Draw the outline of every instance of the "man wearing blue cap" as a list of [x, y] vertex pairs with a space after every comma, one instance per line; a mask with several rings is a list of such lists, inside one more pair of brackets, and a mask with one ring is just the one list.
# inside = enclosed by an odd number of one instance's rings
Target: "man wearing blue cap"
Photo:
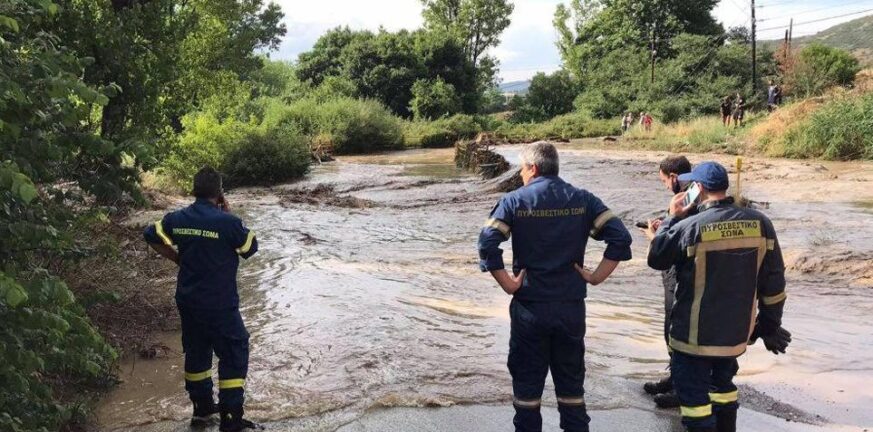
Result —
[[[776, 354], [784, 352], [791, 339], [789, 333], [780, 326], [786, 296], [783, 259], [771, 220], [758, 211], [734, 205], [734, 199], [726, 194], [729, 185], [728, 174], [724, 167], [714, 161], [698, 164], [690, 173], [678, 176], [680, 182], [691, 183], [689, 190], [676, 195], [671, 202], [669, 215], [663, 222], [650, 246], [648, 262], [653, 269], [666, 270], [673, 266], [677, 268], [678, 284], [675, 303], [671, 315], [669, 344], [673, 350], [672, 367], [673, 383], [678, 396], [684, 425], [692, 432], [736, 432], [737, 394], [733, 379], [738, 370], [737, 357], [745, 352], [748, 344], [761, 336], [767, 349]], [[694, 189], [700, 190], [697, 198], [687, 202], [686, 197]], [[692, 208], [696, 208], [699, 214], [684, 218]]]

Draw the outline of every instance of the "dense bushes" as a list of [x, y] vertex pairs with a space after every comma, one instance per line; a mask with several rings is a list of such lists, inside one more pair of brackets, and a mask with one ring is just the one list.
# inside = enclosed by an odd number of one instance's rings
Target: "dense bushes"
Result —
[[210, 114], [201, 114], [187, 119], [185, 132], [163, 165], [172, 177], [187, 185], [196, 171], [205, 164], [216, 167], [227, 176], [226, 181], [228, 187], [246, 185], [267, 185], [298, 178], [308, 171], [310, 160], [308, 143], [293, 125], [283, 126], [262, 125], [242, 122], [232, 118], [222, 122]]
[[860, 159], [873, 159], [873, 118], [870, 114], [873, 110], [873, 93], [858, 97], [844, 96], [824, 105], [804, 120], [789, 129], [783, 139], [785, 156], [804, 158], [820, 158], [841, 160]]
[[265, 111], [263, 123], [267, 128], [295, 126], [305, 135], [312, 137], [318, 137], [321, 142], [330, 146], [335, 154], [349, 154], [364, 153], [403, 148], [403, 137], [401, 120], [393, 115], [385, 106], [376, 101], [355, 99], [344, 97], [338, 97], [326, 100], [318, 100], [311, 98], [302, 99], [287, 105], [271, 102]]
[[428, 148], [451, 147], [458, 139], [468, 139], [476, 136], [483, 128], [474, 116], [460, 114], [433, 121], [424, 121], [406, 122], [403, 127], [407, 145]]
[[457, 113], [461, 107], [461, 101], [457, 94], [453, 85], [447, 83], [440, 78], [433, 80], [417, 80], [411, 89], [413, 97], [411, 101], [411, 110], [416, 120], [433, 119], [437, 119], [449, 115]]
[[515, 143], [549, 139], [566, 140], [578, 138], [593, 137], [618, 134], [620, 130], [620, 121], [608, 119], [607, 120], [593, 119], [586, 115], [578, 113], [572, 113], [559, 116], [542, 123], [522, 123], [518, 124], [505, 122], [498, 125], [494, 130], [494, 134], [497, 139]]
[[228, 177], [227, 187], [241, 185], [271, 185], [298, 178], [302, 176], [308, 171], [311, 157], [307, 140], [294, 127], [269, 129], [261, 127], [246, 135], [238, 144], [229, 150], [221, 167], [221, 171]]
[[788, 66], [785, 72], [785, 84], [786, 90], [804, 98], [821, 94], [825, 89], [835, 86], [845, 86], [850, 84], [854, 81], [855, 75], [860, 69], [858, 60], [849, 52], [819, 44], [813, 44], [804, 48]]

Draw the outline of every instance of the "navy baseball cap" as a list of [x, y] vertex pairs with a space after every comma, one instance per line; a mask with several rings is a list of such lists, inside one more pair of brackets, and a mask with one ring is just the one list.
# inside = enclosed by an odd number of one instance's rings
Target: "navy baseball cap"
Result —
[[707, 190], [714, 191], [720, 191], [727, 190], [729, 186], [729, 180], [727, 170], [721, 164], [714, 162], [704, 162], [695, 166], [690, 173], [682, 174], [677, 177], [680, 182], [697, 182], [703, 185]]

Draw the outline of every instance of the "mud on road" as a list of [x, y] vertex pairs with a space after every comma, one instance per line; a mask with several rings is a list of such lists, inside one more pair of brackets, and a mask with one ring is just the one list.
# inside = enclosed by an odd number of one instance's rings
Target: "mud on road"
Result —
[[[438, 407], [462, 404], [504, 404], [511, 400], [511, 386], [505, 364], [508, 347], [508, 297], [477, 267], [476, 238], [481, 224], [500, 195], [491, 184], [455, 169], [451, 150], [417, 150], [385, 155], [347, 158], [317, 167], [305, 181], [280, 187], [239, 191], [228, 197], [260, 239], [261, 252], [241, 269], [242, 310], [252, 337], [247, 409], [255, 419], [271, 422], [282, 430], [332, 431], [384, 407]], [[873, 325], [869, 319], [873, 299], [873, 165], [865, 163], [827, 163], [744, 158], [743, 195], [770, 204], [766, 212], [774, 220], [788, 264], [789, 295], [784, 323], [796, 336], [787, 356], [774, 356], [755, 345], [742, 359], [740, 376], [746, 408], [811, 424], [796, 430], [855, 430], [873, 425]], [[634, 260], [621, 265], [609, 283], [589, 289], [586, 400], [592, 410], [651, 410], [651, 402], [641, 395], [640, 382], [662, 375], [667, 362], [662, 332], [663, 301], [660, 276], [645, 266], [645, 238], [634, 229]], [[561, 144], [561, 177], [600, 196], [630, 228], [636, 221], [657, 216], [670, 200], [656, 176], [657, 163], [666, 153], [593, 150], [585, 143]], [[126, 382], [104, 400], [98, 414], [103, 430], [176, 430], [190, 412], [183, 386], [178, 335], [167, 334], [165, 342], [178, 350], [168, 358], [123, 365], [121, 377]], [[693, 163], [713, 158], [733, 167], [735, 158], [691, 154]], [[588, 247], [589, 262], [598, 260], [603, 247], [595, 242]], [[514, 163], [519, 147], [507, 146], [497, 150]], [[546, 403], [555, 405], [551, 384], [546, 389]], [[676, 414], [655, 412], [656, 416], [672, 419]]]

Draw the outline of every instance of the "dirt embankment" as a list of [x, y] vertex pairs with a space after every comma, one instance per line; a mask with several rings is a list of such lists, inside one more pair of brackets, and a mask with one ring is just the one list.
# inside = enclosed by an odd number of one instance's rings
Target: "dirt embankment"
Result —
[[81, 303], [85, 305], [87, 313], [102, 335], [124, 356], [135, 354], [147, 358], [165, 355], [169, 349], [156, 338], [157, 332], [179, 330], [179, 323], [174, 300], [176, 266], [155, 254], [143, 239], [142, 232], [146, 225], [160, 219], [167, 210], [184, 204], [184, 199], [155, 192], [147, 192], [152, 206], [147, 210], [126, 210], [110, 217], [108, 221], [90, 226], [78, 239], [86, 258], [63, 270], [63, 276]]

